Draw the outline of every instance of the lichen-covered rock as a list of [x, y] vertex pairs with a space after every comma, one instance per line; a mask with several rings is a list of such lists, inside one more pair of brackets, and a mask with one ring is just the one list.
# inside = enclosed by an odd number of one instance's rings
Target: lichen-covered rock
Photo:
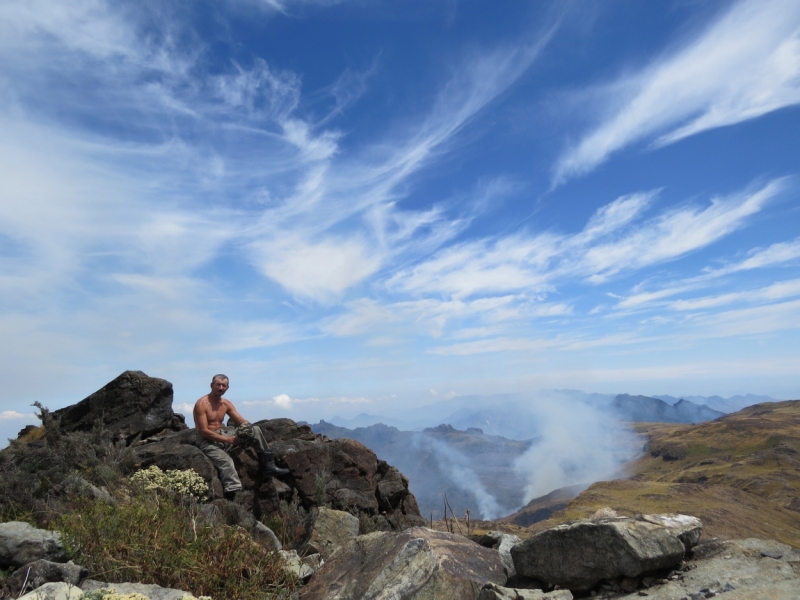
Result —
[[71, 562], [63, 563], [57, 563], [42, 559], [24, 565], [13, 572], [6, 582], [9, 589], [13, 590], [16, 594], [29, 592], [38, 588], [46, 583], [55, 582], [63, 582], [77, 587], [89, 574], [87, 569]]
[[334, 554], [312, 577], [300, 594], [301, 600], [390, 600], [400, 598], [407, 600], [432, 600], [442, 598], [465, 600], [476, 599], [485, 583], [506, 584], [505, 569], [497, 552], [480, 546], [461, 536], [417, 527], [398, 533], [378, 532], [360, 536]]
[[40, 559], [44, 559], [54, 562], [66, 562], [67, 558], [59, 533], [35, 528], [30, 524], [22, 522], [0, 523], [0, 567], [19, 567]]
[[293, 574], [301, 580], [306, 580], [314, 574], [319, 568], [323, 562], [322, 557], [318, 554], [314, 554], [306, 555], [301, 557], [294, 549], [289, 551], [281, 550], [280, 553], [284, 561], [284, 569]]
[[129, 444], [138, 438], [145, 438], [165, 431], [186, 429], [182, 416], [175, 414], [172, 408], [173, 394], [172, 384], [166, 380], [150, 377], [140, 371], [125, 371], [111, 382], [78, 403], [53, 412], [53, 416], [59, 419], [60, 427], [64, 432], [81, 431], [91, 431], [99, 421], [112, 433], [114, 439], [123, 439]]
[[485, 584], [476, 600], [572, 600], [573, 596], [569, 590], [555, 590], [547, 593], [541, 590], [522, 589], [510, 588], [489, 583]]
[[684, 558], [686, 547], [684, 543], [694, 538], [689, 532], [696, 529], [700, 521], [692, 517], [680, 518], [674, 514], [660, 518], [652, 517], [648, 520], [621, 518], [582, 521], [560, 525], [539, 533], [515, 546], [510, 550], [518, 574], [574, 590], [587, 590], [601, 580], [622, 576], [633, 578], [646, 572], [675, 566]]
[[18, 600], [79, 600], [83, 595], [83, 591], [79, 587], [63, 582], [52, 582], [47, 583], [32, 591], [18, 598]]
[[304, 525], [307, 532], [307, 536], [298, 549], [301, 554], [320, 554], [326, 561], [339, 548], [357, 537], [359, 533], [359, 520], [354, 516], [348, 513], [322, 507], [311, 511]]
[[130, 583], [106, 583], [90, 579], [84, 581], [81, 587], [85, 592], [96, 592], [100, 590], [113, 590], [117, 594], [117, 598], [109, 597], [104, 594], [103, 600], [116, 600], [121, 597], [124, 598], [129, 595], [137, 594], [149, 600], [183, 600], [186, 596], [193, 598], [189, 593], [181, 590], [170, 588], [166, 588], [152, 584]]

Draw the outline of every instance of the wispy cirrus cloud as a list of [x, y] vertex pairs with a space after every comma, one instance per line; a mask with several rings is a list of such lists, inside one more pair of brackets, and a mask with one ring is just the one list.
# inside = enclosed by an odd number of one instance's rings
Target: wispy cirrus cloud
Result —
[[800, 239], [789, 242], [780, 242], [764, 248], [757, 248], [750, 251], [745, 259], [727, 264], [721, 267], [707, 267], [702, 274], [674, 282], [660, 289], [651, 291], [640, 291], [641, 286], [637, 286], [632, 294], [621, 299], [616, 307], [624, 309], [639, 307], [684, 293], [706, 287], [716, 279], [741, 272], [790, 264], [800, 258]]
[[633, 143], [645, 140], [659, 147], [713, 128], [735, 124], [800, 102], [800, 6], [792, 0], [740, 0], [721, 15], [702, 33], [679, 49], [656, 61], [639, 72], [611, 84], [606, 93], [606, 114], [594, 130], [584, 136], [557, 161], [553, 176], [554, 186], [590, 171], [608, 159], [611, 154]]
[[643, 218], [644, 212], [656, 196], [656, 192], [622, 197], [599, 209], [582, 230], [576, 234], [532, 233], [521, 232], [498, 238], [490, 238], [451, 246], [414, 266], [396, 273], [386, 282], [389, 288], [415, 294], [443, 293], [455, 298], [494, 295], [524, 290], [530, 293], [545, 293], [553, 290], [556, 283], [583, 277], [591, 283], [601, 283], [624, 271], [632, 271], [673, 260], [714, 243], [747, 224], [748, 219], [788, 187], [788, 179], [776, 179], [758, 188], [745, 190], [722, 197], [715, 197], [705, 206], [693, 204], [667, 210], [648, 218]]

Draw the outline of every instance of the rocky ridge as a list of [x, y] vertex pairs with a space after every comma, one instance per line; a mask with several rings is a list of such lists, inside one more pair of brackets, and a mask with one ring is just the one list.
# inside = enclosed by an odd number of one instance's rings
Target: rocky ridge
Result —
[[[487, 600], [568, 599], [573, 597], [682, 599], [686, 600], [723, 595], [727, 598], [795, 598], [800, 584], [800, 553], [787, 545], [765, 540], [701, 540], [702, 523], [695, 517], [677, 514], [656, 514], [625, 517], [606, 507], [591, 517], [547, 528], [521, 541], [497, 531], [475, 539], [425, 528], [407, 481], [397, 469], [380, 460], [361, 443], [349, 439], [331, 440], [289, 420], [281, 419], [259, 422], [290, 475], [283, 481], [262, 481], [253, 451], [236, 449], [234, 461], [250, 496], [244, 501], [254, 518], [251, 531], [261, 544], [281, 553], [285, 566], [307, 583], [295, 594], [298, 599], [374, 600], [456, 598]], [[178, 427], [163, 406], [168, 388], [159, 382], [140, 381], [144, 373], [128, 372], [116, 380], [123, 393], [141, 393], [160, 400], [131, 402], [142, 414], [121, 414], [122, 425], [106, 419], [102, 401], [87, 402], [86, 418], [96, 424], [89, 430], [109, 432], [119, 444], [128, 444], [137, 469], [156, 464], [164, 469], [193, 469], [208, 482], [214, 499], [197, 517], [210, 523], [224, 502], [214, 468], [191, 442], [194, 431]], [[0, 523], [0, 568], [13, 568], [9, 583], [35, 589], [22, 598], [41, 600], [76, 597], [109, 585], [96, 580], [79, 565], [70, 565], [57, 533], [40, 530], [22, 522]], [[309, 508], [305, 538], [295, 551], [286, 551], [263, 522], [266, 516], [279, 515], [278, 504], [289, 498]], [[122, 593], [136, 593], [153, 600], [187, 600], [184, 591], [130, 582], [113, 585]], [[53, 487], [51, 493], [83, 493], [107, 502], [103, 489], [90, 486]], [[42, 443], [30, 429], [17, 444]], [[103, 388], [103, 398], [114, 398], [113, 382]], [[71, 419], [69, 426], [80, 432], [81, 419]], [[375, 531], [358, 536], [366, 522]]]

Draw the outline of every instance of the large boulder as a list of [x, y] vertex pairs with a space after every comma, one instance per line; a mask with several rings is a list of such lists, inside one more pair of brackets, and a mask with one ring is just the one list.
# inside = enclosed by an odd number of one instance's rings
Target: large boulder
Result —
[[27, 564], [14, 571], [7, 581], [8, 588], [18, 594], [34, 590], [47, 583], [54, 582], [63, 582], [77, 587], [89, 574], [87, 569], [71, 562], [63, 563], [57, 563], [41, 559]]
[[574, 590], [587, 590], [600, 581], [621, 576], [633, 578], [649, 571], [669, 568], [679, 564], [684, 557], [688, 546], [697, 541], [702, 525], [698, 519], [682, 515], [659, 515], [640, 519], [614, 518], [582, 521], [561, 525], [539, 533], [511, 548], [511, 554], [518, 574]]
[[504, 567], [497, 552], [480, 546], [461, 536], [418, 527], [398, 533], [376, 532], [358, 537], [333, 555], [312, 577], [300, 594], [301, 600], [359, 600], [363, 598], [374, 600], [387, 600], [399, 598], [417, 600], [443, 598], [476, 599], [485, 583], [504, 584], [507, 578]]
[[357, 537], [359, 533], [359, 519], [347, 512], [320, 507], [310, 513], [305, 523], [305, 528], [307, 532], [307, 537], [298, 549], [300, 554], [320, 554], [324, 560], [328, 560], [334, 552]]
[[0, 523], [0, 567], [13, 567], [17, 568], [37, 560], [44, 559], [54, 562], [66, 562], [67, 557], [58, 532], [49, 531], [35, 528], [30, 524], [23, 522]]
[[186, 428], [181, 415], [176, 415], [172, 410], [173, 392], [172, 384], [164, 379], [149, 377], [141, 371], [126, 371], [111, 382], [78, 403], [53, 412], [53, 415], [59, 419], [60, 427], [64, 432], [81, 431], [91, 431], [98, 422], [111, 432], [116, 440], [123, 439], [129, 444], [137, 438], [143, 438], [160, 433], [166, 430], [178, 430]]

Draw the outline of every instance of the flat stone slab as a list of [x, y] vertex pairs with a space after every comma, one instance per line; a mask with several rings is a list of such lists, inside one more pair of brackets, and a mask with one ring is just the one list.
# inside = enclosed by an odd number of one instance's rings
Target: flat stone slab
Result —
[[797, 600], [800, 596], [800, 551], [772, 540], [747, 539], [728, 541], [711, 541], [696, 546], [694, 555], [686, 564], [687, 571], [679, 571], [664, 583], [647, 586], [641, 584], [638, 590], [628, 594], [614, 596], [619, 599], [678, 600], [686, 598], [708, 598], [712, 592], [722, 600], [751, 600], [758, 599], [781, 600]]
[[506, 572], [498, 552], [481, 546], [461, 536], [418, 527], [398, 533], [378, 532], [358, 537], [340, 549], [312, 576], [310, 581], [300, 592], [301, 600], [425, 600], [444, 599], [475, 600], [485, 583], [506, 584]]

